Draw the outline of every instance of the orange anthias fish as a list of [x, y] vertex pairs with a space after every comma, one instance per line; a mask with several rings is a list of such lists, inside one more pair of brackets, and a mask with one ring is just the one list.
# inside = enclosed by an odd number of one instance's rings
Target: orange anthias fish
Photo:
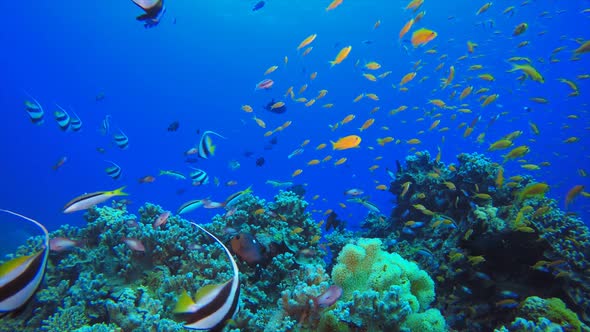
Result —
[[492, 3], [493, 2], [489, 2], [480, 7], [476, 13], [476, 15], [479, 15], [485, 12], [491, 7]]
[[565, 208], [567, 209], [568, 206], [574, 199], [576, 197], [583, 191], [584, 187], [583, 185], [576, 185], [568, 191], [568, 192], [565, 199]]
[[297, 48], [297, 50], [299, 50], [307, 46], [313, 42], [316, 39], [317, 35], [318, 34], [313, 34], [307, 37], [301, 42]]
[[347, 58], [352, 48], [352, 46], [347, 46], [343, 48], [342, 48], [333, 61], [330, 61], [331, 66], [333, 66], [337, 64], [340, 64], [343, 60]]
[[407, 83], [413, 79], [414, 79], [417, 73], [415, 72], [411, 72], [405, 75], [404, 75], [400, 82], [400, 86], [401, 86]]
[[445, 81], [442, 87], [443, 89], [447, 87], [453, 80], [455, 75], [455, 70], [454, 66], [450, 66], [449, 71], [449, 75]]
[[437, 37], [437, 33], [434, 31], [425, 28], [421, 28], [413, 33], [412, 35], [411, 42], [412, 44], [415, 48], [419, 46], [424, 45]]
[[414, 19], [410, 19], [403, 27], [400, 31], [399, 34], [399, 39], [402, 39], [405, 34], [410, 30], [414, 23]]
[[358, 148], [361, 141], [361, 137], [357, 135], [348, 135], [350, 136], [343, 137], [339, 139], [335, 142], [331, 141], [333, 150], [344, 150], [352, 148]]
[[405, 7], [406, 11], [408, 9], [412, 9], [415, 11], [417, 11], [424, 2], [424, 0], [413, 0]]
[[343, 0], [333, 0], [330, 4], [326, 9], [326, 11], [332, 10], [336, 8], [337, 7], [342, 4]]

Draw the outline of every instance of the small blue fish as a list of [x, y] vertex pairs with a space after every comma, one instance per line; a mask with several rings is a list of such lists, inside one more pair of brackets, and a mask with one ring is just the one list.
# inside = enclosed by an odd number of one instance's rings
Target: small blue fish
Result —
[[252, 10], [253, 11], [257, 11], [259, 10], [265, 6], [265, 1], [259, 1], [259, 2], [255, 4]]

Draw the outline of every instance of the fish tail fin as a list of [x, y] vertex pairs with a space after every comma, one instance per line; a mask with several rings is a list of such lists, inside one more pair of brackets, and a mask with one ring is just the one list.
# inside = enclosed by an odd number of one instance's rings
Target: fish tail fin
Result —
[[173, 313], [188, 313], [192, 312], [192, 311], [191, 307], [194, 306], [195, 302], [193, 300], [188, 294], [186, 290], [183, 290], [183, 291], [179, 297], [174, 309], [173, 308]]
[[249, 186], [249, 187], [245, 189], [243, 193], [245, 194], [250, 193], [252, 193], [253, 192], [252, 187], [252, 185]]
[[336, 142], [330, 140], [330, 142], [332, 145], [332, 149], [335, 150], [336, 150]]
[[111, 192], [111, 195], [114, 196], [128, 196], [129, 194], [122, 191], [126, 188], [126, 186], [122, 186], [122, 187], [116, 189]]
[[336, 61], [329, 61], [330, 65], [330, 67], [332, 67], [336, 65]]

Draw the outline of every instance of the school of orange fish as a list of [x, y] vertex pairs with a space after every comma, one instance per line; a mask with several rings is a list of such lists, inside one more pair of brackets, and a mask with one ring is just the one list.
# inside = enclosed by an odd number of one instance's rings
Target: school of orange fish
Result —
[[[475, 35], [440, 36], [436, 31], [436, 24], [428, 22], [425, 0], [411, 0], [405, 8], [408, 19], [404, 24], [377, 19], [371, 29], [399, 29], [399, 33], [391, 38], [400, 40], [394, 47], [409, 48], [402, 43], [404, 36], [410, 36], [411, 48], [407, 50], [407, 64], [391, 63], [375, 54], [375, 59], [354, 59], [354, 45], [343, 46], [329, 61], [330, 65], [319, 68], [310, 74], [307, 82], [298, 88], [289, 82], [279, 82], [287, 87], [283, 99], [272, 105], [271, 109], [291, 104], [302, 104], [312, 112], [330, 112], [335, 116], [341, 116], [341, 121], [327, 124], [329, 139], [317, 143], [314, 152], [304, 153], [302, 148], [312, 142], [305, 137], [293, 155], [314, 155], [302, 163], [297, 159], [290, 164], [292, 178], [304, 176], [310, 166], [323, 165], [328, 168], [346, 164], [352, 158], [343, 151], [325, 152], [331, 143], [333, 151], [359, 148], [373, 151], [375, 164], [368, 167], [369, 173], [378, 169], [389, 144], [396, 144], [412, 153], [419, 153], [417, 149], [435, 148], [421, 145], [424, 137], [439, 139], [437, 161], [448, 144], [466, 145], [466, 149], [483, 150], [494, 159], [500, 159], [515, 172], [527, 172], [534, 177], [539, 170], [552, 166], [550, 162], [537, 159], [545, 157], [542, 144], [536, 144], [536, 138], [541, 135], [550, 136], [562, 144], [583, 144], [590, 126], [587, 121], [588, 102], [580, 96], [579, 84], [590, 77], [589, 64], [590, 40], [563, 36], [559, 42], [563, 45], [542, 57], [534, 58], [528, 54], [535, 54], [530, 43], [541, 43], [546, 31], [540, 29], [541, 25], [519, 21], [519, 11], [531, 3], [527, 0], [504, 9], [491, 2], [483, 3], [471, 15], [482, 18], [484, 24], [494, 21], [491, 17], [513, 26], [509, 31], [499, 29], [485, 30]], [[351, 68], [346, 62], [352, 63], [360, 81], [391, 85], [390, 95], [385, 98], [367, 90], [337, 104], [330, 101], [328, 89], [319, 87], [314, 91], [310, 91], [318, 75], [330, 75], [340, 67]], [[513, 94], [547, 113], [563, 101], [577, 98], [578, 108], [569, 112], [562, 110], [555, 112], [555, 122], [539, 125], [534, 120], [534, 113], [524, 119], [503, 110], [500, 101], [504, 94]], [[261, 134], [265, 137], [279, 135], [297, 120], [297, 114], [290, 113], [292, 118], [272, 130], [268, 129], [262, 112], [257, 112], [251, 105], [243, 104], [240, 110], [254, 114], [254, 123], [262, 129]], [[487, 129], [500, 118], [520, 124], [520, 129], [498, 137], [486, 137]], [[289, 65], [289, 55], [285, 55], [281, 64], [271, 64], [262, 76], [267, 77], [257, 85], [257, 89], [276, 88], [279, 83], [272, 80], [272, 75]], [[313, 32], [296, 44], [296, 57], [311, 57], [314, 44], [322, 43], [321, 36]], [[552, 98], [535, 95], [535, 84], [564, 84], [570, 92]], [[554, 196], [565, 194], [565, 207], [577, 196], [590, 196], [580, 183], [570, 189], [556, 192]], [[440, 81], [436, 88], [424, 93], [427, 97], [423, 100], [404, 97], [411, 90], [425, 90], [426, 82]], [[575, 182], [585, 183], [587, 174], [585, 165], [570, 165], [576, 176]], [[412, 136], [399, 136], [394, 134], [400, 125], [411, 125], [420, 129]], [[575, 67], [577, 75], [569, 77], [560, 77], [560, 62]], [[490, 50], [498, 43], [515, 46], [501, 55], [491, 54]], [[499, 69], [485, 64], [487, 59], [501, 56], [506, 68]], [[563, 11], [539, 12], [537, 20], [550, 20]], [[382, 177], [374, 182], [376, 191], [387, 190], [388, 178]], [[325, 11], [336, 11], [346, 5], [343, 0], [334, 0]], [[505, 87], [496, 82], [499, 77], [514, 81], [518, 88]], [[584, 133], [570, 134], [570, 126], [580, 126], [579, 121], [585, 121]], [[457, 47], [463, 48], [463, 55], [453, 59], [444, 50], [452, 48], [454, 54]], [[368, 131], [378, 132], [378, 138], [370, 141], [363, 136]], [[590, 9], [579, 11], [580, 20], [587, 20]], [[341, 113], [352, 108], [360, 110], [349, 114]], [[583, 159], [587, 162], [590, 156], [586, 150]], [[395, 105], [385, 100], [393, 96]], [[501, 156], [494, 151], [506, 151]], [[558, 148], [553, 154], [560, 157]]]

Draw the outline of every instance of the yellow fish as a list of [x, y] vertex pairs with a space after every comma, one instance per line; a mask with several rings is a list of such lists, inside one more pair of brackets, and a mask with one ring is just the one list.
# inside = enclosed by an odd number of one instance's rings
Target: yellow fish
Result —
[[347, 46], [343, 48], [342, 48], [333, 61], [330, 61], [330, 63], [332, 67], [335, 65], [340, 64], [343, 60], [347, 58], [351, 51], [352, 47], [353, 46]]
[[356, 135], [350, 135], [341, 138], [336, 141], [337, 142], [330, 141], [332, 145], [333, 150], [344, 150], [352, 148], [358, 148], [361, 141], [361, 137]]

